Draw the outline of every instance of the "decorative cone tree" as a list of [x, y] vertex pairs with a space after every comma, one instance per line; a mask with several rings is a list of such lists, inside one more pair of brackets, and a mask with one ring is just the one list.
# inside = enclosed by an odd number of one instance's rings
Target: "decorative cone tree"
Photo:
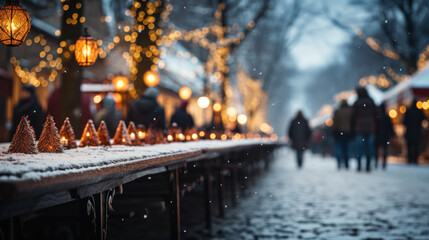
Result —
[[60, 153], [64, 152], [63, 147], [60, 141], [60, 135], [58, 134], [58, 130], [55, 125], [55, 123], [52, 116], [48, 115], [44, 124], [44, 126], [40, 137], [37, 146], [39, 152], [47, 152]]
[[129, 135], [124, 121], [122, 120], [121, 120], [117, 128], [115, 135], [113, 139], [113, 144], [116, 145], [130, 145], [131, 143]]
[[18, 126], [8, 150], [9, 153], [19, 153], [34, 154], [38, 153], [38, 151], [36, 147], [35, 135], [34, 131], [30, 125], [29, 124], [27, 118], [23, 116]]
[[128, 133], [130, 137], [131, 145], [135, 146], [140, 145], [140, 139], [138, 137], [137, 129], [133, 121], [130, 121], [129, 125], [128, 126]]
[[101, 121], [99, 127], [97, 131], [97, 135], [99, 140], [99, 144], [103, 146], [111, 146], [109, 133], [107, 129], [107, 127], [104, 121]]
[[68, 117], [67, 117], [64, 122], [59, 132], [60, 138], [60, 140], [64, 148], [68, 149], [77, 148], [76, 140], [75, 136], [74, 131], [71, 125]]
[[154, 129], [150, 127], [147, 130], [146, 136], [145, 139], [145, 143], [147, 144], [151, 144], [151, 145], [156, 143], [156, 133]]
[[88, 120], [81, 138], [79, 146], [81, 147], [90, 146], [99, 146], [99, 140], [97, 136], [97, 132], [96, 132], [92, 119]]

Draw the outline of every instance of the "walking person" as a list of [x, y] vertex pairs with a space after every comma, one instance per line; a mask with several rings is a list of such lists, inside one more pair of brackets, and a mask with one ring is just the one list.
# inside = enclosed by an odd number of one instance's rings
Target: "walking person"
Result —
[[366, 171], [369, 172], [371, 171], [371, 160], [374, 155], [375, 140], [375, 136], [377, 129], [377, 117], [378, 111], [373, 101], [369, 96], [367, 90], [364, 88], [360, 87], [356, 89], [358, 100], [352, 105], [351, 126], [352, 134], [355, 135], [356, 145], [357, 171], [361, 171], [361, 158], [364, 153], [366, 157]]
[[387, 162], [388, 149], [390, 142], [391, 138], [395, 136], [395, 133], [393, 129], [393, 125], [391, 120], [386, 111], [386, 106], [384, 102], [379, 106], [378, 125], [375, 141], [375, 168], [379, 167], [378, 166], [379, 155], [380, 156], [379, 152], [381, 151], [382, 161], [382, 168], [386, 170]]
[[157, 102], [157, 98], [159, 94], [159, 89], [156, 87], [147, 88], [144, 94], [140, 99], [135, 101], [130, 104], [128, 115], [127, 117], [127, 121], [133, 121], [137, 125], [141, 124], [148, 128], [153, 128], [163, 130], [165, 129], [165, 115], [164, 110]]
[[188, 101], [182, 100], [182, 101], [179, 108], [178, 107], [173, 115], [172, 115], [171, 119], [170, 124], [176, 123], [178, 126], [182, 131], [183, 132], [195, 126], [193, 118], [189, 113], [187, 113], [186, 109], [188, 105]]
[[33, 127], [35, 133], [36, 139], [38, 139], [42, 131], [44, 120], [45, 122], [45, 115], [43, 111], [41, 106], [36, 98], [35, 87], [31, 85], [26, 85], [21, 88], [19, 97], [19, 101], [17, 105], [13, 108], [13, 124], [10, 133], [9, 141], [11, 141], [16, 130], [18, 126], [22, 116], [27, 116], [31, 126]]
[[405, 138], [407, 143], [408, 163], [413, 164], [418, 164], [418, 157], [420, 153], [420, 145], [422, 138], [422, 121], [426, 118], [421, 110], [417, 108], [417, 101], [418, 100], [414, 99], [413, 103], [407, 110], [404, 117], [403, 123], [406, 128]]
[[303, 155], [304, 151], [308, 148], [308, 144], [311, 136], [311, 132], [307, 119], [305, 119], [301, 110], [299, 111], [298, 111], [296, 116], [291, 122], [288, 131], [288, 135], [292, 143], [292, 148], [296, 149], [297, 163], [298, 168], [302, 168], [303, 162]]
[[337, 162], [337, 166], [340, 170], [343, 164], [346, 170], [349, 168], [349, 143], [351, 136], [350, 131], [351, 133], [351, 113], [352, 109], [348, 104], [346, 100], [342, 100], [338, 109], [334, 113], [333, 122], [334, 122], [332, 127], [335, 143], [335, 147]]

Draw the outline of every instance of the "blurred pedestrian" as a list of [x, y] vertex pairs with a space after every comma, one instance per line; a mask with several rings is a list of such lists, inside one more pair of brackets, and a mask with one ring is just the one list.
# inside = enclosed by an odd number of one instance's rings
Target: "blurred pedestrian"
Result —
[[385, 103], [382, 103], [379, 107], [378, 127], [377, 129], [375, 141], [375, 168], [379, 167], [378, 166], [379, 155], [379, 151], [381, 151], [383, 160], [382, 167], [384, 169], [386, 169], [387, 162], [388, 148], [392, 137], [396, 136], [395, 135], [392, 122], [390, 118], [386, 112], [386, 107]]
[[96, 113], [94, 117], [94, 122], [97, 127], [98, 127], [101, 122], [101, 121], [105, 121], [107, 128], [108, 132], [112, 138], [114, 133], [115, 135], [116, 129], [122, 117], [120, 112], [115, 107], [116, 103], [112, 97], [106, 95], [100, 103], [101, 106]]
[[164, 110], [157, 102], [157, 98], [159, 94], [159, 89], [156, 87], [147, 88], [144, 94], [140, 99], [133, 102], [130, 105], [127, 118], [127, 121], [133, 121], [136, 125], [143, 124], [147, 128], [154, 128], [164, 130], [165, 128], [165, 115]]
[[357, 100], [352, 107], [351, 127], [352, 133], [355, 137], [356, 143], [357, 171], [361, 171], [361, 158], [364, 153], [366, 157], [366, 170], [368, 173], [371, 169], [371, 160], [374, 155], [375, 140], [375, 136], [377, 129], [377, 117], [378, 111], [373, 101], [368, 94], [367, 89], [360, 87], [356, 89], [358, 99]]
[[180, 107], [176, 109], [175, 113], [172, 115], [171, 119], [170, 124], [176, 123], [179, 128], [181, 128], [182, 132], [184, 132], [189, 129], [195, 126], [193, 118], [186, 110], [189, 102], [185, 100], [182, 100], [180, 104]]
[[292, 148], [296, 149], [297, 159], [297, 164], [298, 168], [302, 168], [303, 162], [303, 155], [304, 151], [308, 148], [309, 141], [311, 136], [311, 131], [309, 127], [308, 121], [304, 118], [302, 111], [298, 111], [296, 116], [291, 122], [288, 131], [288, 135], [292, 143]]
[[418, 157], [420, 153], [420, 145], [422, 137], [422, 123], [425, 118], [424, 114], [421, 110], [417, 108], [417, 101], [418, 100], [414, 99], [413, 103], [407, 110], [404, 117], [403, 123], [406, 128], [405, 138], [407, 142], [408, 163], [413, 164], [418, 164]]
[[335, 141], [335, 147], [337, 162], [337, 166], [339, 170], [343, 164], [346, 169], [350, 168], [349, 167], [349, 143], [351, 136], [350, 131], [351, 133], [351, 114], [352, 109], [348, 104], [346, 100], [342, 100], [338, 109], [334, 112], [333, 123], [332, 129]]
[[36, 138], [37, 140], [41, 133], [45, 119], [45, 115], [40, 104], [39, 103], [36, 97], [35, 91], [35, 87], [31, 85], [26, 85], [21, 88], [19, 99], [19, 103], [14, 107], [13, 114], [13, 123], [9, 138], [9, 141], [11, 141], [16, 130], [18, 126], [22, 116], [28, 116], [29, 121], [35, 132]]

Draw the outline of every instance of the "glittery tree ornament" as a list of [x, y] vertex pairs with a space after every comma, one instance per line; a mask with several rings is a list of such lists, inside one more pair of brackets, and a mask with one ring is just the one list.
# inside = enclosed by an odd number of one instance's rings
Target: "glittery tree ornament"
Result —
[[104, 121], [101, 121], [99, 127], [97, 131], [97, 135], [99, 140], [99, 144], [103, 146], [111, 146], [109, 133], [107, 129], [107, 127]]
[[131, 143], [131, 142], [126, 126], [124, 121], [122, 120], [121, 119], [117, 128], [115, 135], [113, 139], [113, 144], [116, 145], [130, 145]]
[[130, 138], [131, 144], [131, 145], [135, 146], [140, 145], [140, 139], [138, 137], [138, 132], [136, 127], [133, 121], [130, 121], [128, 127], [128, 131], [127, 129]]
[[75, 136], [74, 131], [71, 125], [68, 117], [67, 117], [64, 122], [59, 132], [60, 138], [60, 140], [64, 148], [68, 149], [77, 148], [76, 140]]
[[8, 153], [19, 153], [34, 154], [38, 153], [37, 146], [36, 148], [35, 134], [33, 129], [29, 124], [27, 118], [23, 116], [18, 126], [8, 150]]
[[58, 130], [55, 125], [55, 123], [52, 116], [48, 115], [44, 124], [43, 129], [38, 142], [37, 147], [40, 153], [41, 152], [45, 152], [60, 153], [64, 152], [63, 147], [60, 141], [60, 135], [58, 134]]
[[99, 140], [97, 136], [97, 131], [96, 133], [95, 127], [92, 120], [90, 118], [87, 123], [85, 127], [84, 131], [81, 138], [79, 146], [81, 147], [90, 146], [99, 146]]

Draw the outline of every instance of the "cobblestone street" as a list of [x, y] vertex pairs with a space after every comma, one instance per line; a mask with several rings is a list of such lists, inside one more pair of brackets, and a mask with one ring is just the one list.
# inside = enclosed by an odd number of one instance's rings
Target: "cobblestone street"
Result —
[[[293, 153], [288, 149], [281, 149], [277, 154], [269, 171], [259, 178], [257, 183], [253, 184], [248, 190], [247, 196], [239, 200], [236, 208], [227, 208], [225, 219], [215, 218], [212, 234], [198, 234], [197, 238], [225, 239], [399, 239], [429, 239], [429, 167], [423, 166], [389, 165], [387, 171], [377, 170], [370, 173], [356, 172], [354, 162], [350, 171], [338, 171], [334, 160], [330, 158], [325, 159], [306, 153], [304, 163], [304, 169], [296, 170]], [[193, 233], [184, 234], [186, 239], [193, 239]]]

